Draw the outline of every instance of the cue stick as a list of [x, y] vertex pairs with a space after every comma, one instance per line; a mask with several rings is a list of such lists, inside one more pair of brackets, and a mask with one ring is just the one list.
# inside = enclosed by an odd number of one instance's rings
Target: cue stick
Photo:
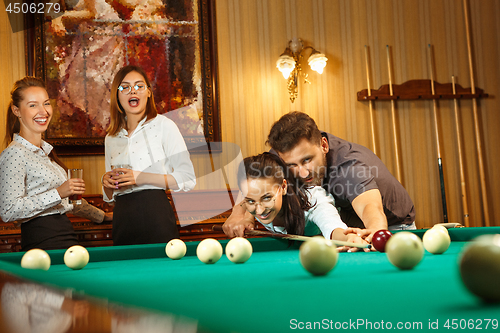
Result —
[[[445, 187], [444, 176], [443, 172], [442, 159], [441, 155], [439, 134], [437, 113], [438, 111], [437, 100], [433, 98], [433, 106], [434, 126], [436, 138], [437, 153], [438, 161], [438, 166], [440, 181], [441, 192], [443, 215], [444, 219], [444, 223], [448, 223], [447, 207]], [[435, 93], [433, 71], [433, 67], [434, 67], [432, 55], [432, 48], [430, 43], [428, 46], [428, 53], [430, 65], [431, 89], [433, 97]]]
[[459, 223], [438, 223], [434, 225], [439, 225], [443, 226], [448, 229], [455, 228], [463, 228], [463, 226]]
[[[396, 157], [396, 161], [397, 177], [398, 181], [402, 184], [401, 169], [399, 152], [397, 136], [396, 122], [396, 118], [395, 103], [394, 99], [391, 99], [391, 109], [392, 117], [393, 133], [395, 149]], [[389, 45], [386, 46], [387, 56], [388, 68], [389, 78], [389, 82], [390, 96], [393, 96], [392, 78], [391, 73], [391, 64], [389, 50]]]
[[[313, 237], [304, 236], [289, 234], [283, 234], [275, 233], [267, 231], [255, 230], [245, 230], [245, 235], [258, 236], [263, 236], [275, 238], [292, 240], [303, 241], [307, 241]], [[360, 248], [365, 248], [370, 249], [372, 245], [368, 244], [359, 244], [350, 242], [335, 240], [329, 240], [337, 246], [344, 246]], [[212, 228], [213, 231], [223, 231], [222, 226], [218, 225], [213, 225]]]
[[[374, 118], [373, 109], [373, 100], [369, 100], [369, 109], [371, 128], [372, 139], [373, 151], [376, 155], [377, 153], [376, 143], [375, 136]], [[366, 68], [367, 78], [368, 92], [368, 96], [371, 96], [370, 77], [369, 69], [368, 52], [368, 48], [365, 44], [365, 56]]]
[[[484, 168], [482, 148], [481, 139], [478, 116], [477, 111], [477, 99], [473, 97], [473, 115], [477, 149], [478, 156], [478, 160], [480, 176], [480, 183], [481, 187], [483, 208], [484, 212], [485, 226], [490, 226], [489, 212], [488, 203], [487, 193], [485, 172]], [[471, 85], [471, 93], [475, 95], [475, 85], [474, 80], [472, 59], [471, 42], [469, 22], [469, 16], [467, 6], [467, 0], [463, 0], [466, 32], [468, 55], [470, 73]]]
[[[469, 227], [469, 217], [467, 200], [466, 193], [467, 195], [466, 187], [464, 167], [462, 147], [461, 144], [461, 133], [459, 124], [458, 101], [455, 96], [454, 102], [455, 126], [458, 144], [459, 166], [460, 173], [461, 187], [462, 197], [463, 211], [464, 223], [466, 227]], [[455, 80], [455, 76], [452, 76], [452, 84], [453, 94], [456, 95]]]

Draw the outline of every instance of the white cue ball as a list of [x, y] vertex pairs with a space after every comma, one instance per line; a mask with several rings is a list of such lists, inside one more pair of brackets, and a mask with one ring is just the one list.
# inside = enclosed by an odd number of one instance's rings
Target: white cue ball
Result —
[[215, 239], [211, 238], [207, 238], [200, 242], [197, 247], [196, 254], [200, 261], [207, 264], [213, 264], [217, 262], [221, 258], [223, 251], [221, 244]]
[[424, 248], [421, 239], [416, 235], [410, 232], [404, 231], [402, 232], [394, 233], [387, 242], [386, 247], [386, 253], [389, 261], [395, 266], [402, 270], [411, 269], [417, 265], [422, 260], [424, 253]]
[[31, 249], [24, 254], [21, 260], [21, 267], [29, 269], [36, 269], [47, 270], [50, 268], [51, 262], [50, 256], [44, 250], [40, 249]]
[[74, 270], [78, 270], [81, 269], [87, 265], [89, 261], [89, 253], [85, 247], [79, 245], [75, 245], [67, 249], [64, 255], [64, 262], [66, 266]]
[[338, 260], [338, 255], [337, 246], [330, 241], [320, 236], [316, 236], [306, 241], [300, 246], [299, 255], [300, 262], [307, 271], [316, 276], [325, 275], [334, 268]]
[[451, 240], [449, 234], [442, 231], [437, 228], [431, 228], [425, 232], [422, 239], [424, 248], [429, 252], [433, 254], [441, 254], [445, 252], [449, 247]]
[[166, 255], [170, 258], [174, 260], [177, 260], [182, 258], [185, 256], [187, 249], [186, 245], [182, 240], [178, 239], [171, 239], [167, 244], [165, 248]]
[[230, 240], [227, 244], [225, 249], [226, 255], [231, 262], [238, 263], [243, 263], [247, 261], [251, 257], [253, 250], [251, 243], [245, 238], [237, 237]]

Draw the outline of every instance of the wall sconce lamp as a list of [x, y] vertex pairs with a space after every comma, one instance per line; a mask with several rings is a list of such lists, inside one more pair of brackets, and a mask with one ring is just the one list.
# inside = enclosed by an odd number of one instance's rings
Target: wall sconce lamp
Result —
[[309, 45], [305, 47], [301, 39], [295, 38], [288, 42], [288, 46], [280, 56], [276, 64], [277, 67], [283, 75], [286, 80], [291, 102], [293, 103], [297, 96], [298, 92], [298, 77], [300, 73], [304, 78], [304, 83], [311, 83], [307, 78], [309, 74], [305, 74], [302, 70], [300, 62], [303, 58], [303, 52], [307, 49], [311, 49], [312, 51], [308, 59], [308, 63], [312, 70], [322, 74], [323, 70], [326, 65], [327, 59], [325, 55], [319, 52]]

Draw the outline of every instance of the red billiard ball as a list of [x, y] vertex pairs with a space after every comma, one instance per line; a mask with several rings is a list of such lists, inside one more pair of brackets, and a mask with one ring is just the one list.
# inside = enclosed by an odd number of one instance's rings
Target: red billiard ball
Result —
[[373, 236], [372, 240], [372, 244], [378, 252], [385, 252], [385, 247], [387, 242], [392, 235], [393, 234], [389, 231], [383, 229], [376, 232]]

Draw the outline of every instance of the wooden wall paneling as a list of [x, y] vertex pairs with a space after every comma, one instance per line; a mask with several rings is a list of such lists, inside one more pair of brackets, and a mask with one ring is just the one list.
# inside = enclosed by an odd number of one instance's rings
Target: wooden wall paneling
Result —
[[[473, 29], [471, 36], [473, 40], [473, 49], [475, 53], [475, 67], [476, 85], [479, 87], [491, 87], [490, 90], [496, 87], [497, 94], [492, 99], [482, 100], [478, 100], [478, 110], [481, 127], [483, 131], [482, 137], [484, 154], [484, 161], [487, 187], [490, 223], [495, 226], [495, 221], [497, 215], [500, 211], [496, 203], [498, 200], [498, 189], [493, 184], [497, 183], [500, 177], [495, 170], [500, 160], [499, 154], [494, 154], [494, 144], [500, 140], [500, 134], [498, 130], [500, 123], [500, 117], [494, 106], [494, 99], [498, 98], [498, 94], [500, 83], [498, 72], [500, 61], [500, 40], [498, 32], [500, 26], [496, 19], [500, 13], [500, 4], [496, 1], [492, 7], [480, 1], [471, 1], [471, 24]], [[489, 34], [481, 33], [484, 31], [497, 31], [497, 34]], [[492, 70], [494, 65], [496, 65], [496, 70]]]
[[[24, 33], [23, 31], [12, 33], [11, 23], [5, 9], [5, 2], [0, 3], [0, 63], [2, 64], [1, 75], [3, 81], [3, 85], [0, 94], [0, 147], [4, 148], [4, 145], [6, 113], [10, 102], [10, 91], [13, 83], [25, 75], [24, 39]], [[16, 16], [15, 19], [21, 19], [21, 16]], [[14, 22], [14, 26], [18, 24], [18, 22]]]
[[64, 157], [61, 157], [61, 159], [65, 164], [69, 168], [83, 168], [83, 178], [85, 182], [87, 194], [102, 194], [102, 189], [100, 181], [101, 177], [105, 172], [104, 160], [103, 156], [96, 155], [94, 156]]

